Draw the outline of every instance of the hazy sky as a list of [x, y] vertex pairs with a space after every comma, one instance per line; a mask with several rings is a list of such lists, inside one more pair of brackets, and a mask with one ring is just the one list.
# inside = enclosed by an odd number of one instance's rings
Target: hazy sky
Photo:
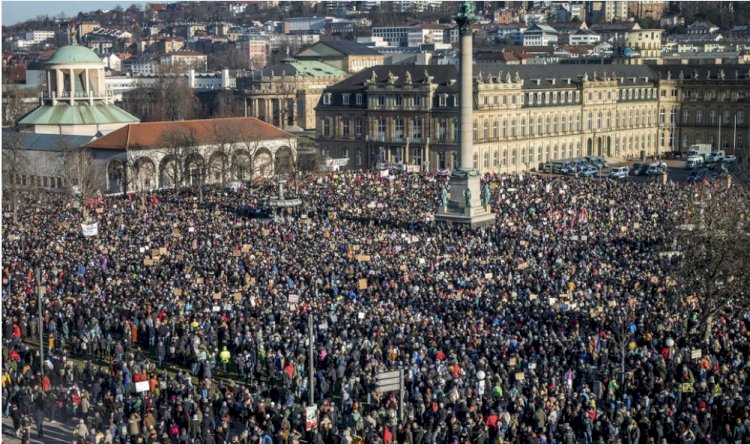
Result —
[[135, 1], [131, 0], [119, 1], [105, 1], [101, 0], [91, 1], [31, 1], [27, 0], [23, 1], [2, 0], [2, 25], [6, 26], [15, 24], [44, 14], [54, 17], [63, 12], [68, 16], [75, 16], [80, 12], [86, 12], [101, 9], [113, 9], [118, 5], [126, 8], [135, 3], [143, 5], [146, 1]]

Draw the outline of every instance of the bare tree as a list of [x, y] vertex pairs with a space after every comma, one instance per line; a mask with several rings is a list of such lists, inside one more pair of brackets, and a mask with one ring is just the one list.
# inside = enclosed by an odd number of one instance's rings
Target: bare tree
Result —
[[166, 162], [163, 172], [175, 187], [187, 184], [198, 187], [200, 202], [203, 202], [203, 186], [205, 182], [206, 170], [205, 161], [200, 153], [198, 136], [193, 129], [182, 126], [176, 126], [162, 132], [162, 145], [165, 157], [169, 158]]
[[90, 150], [86, 148], [70, 146], [66, 144], [62, 144], [61, 149], [62, 153], [62, 160], [61, 171], [66, 183], [72, 185], [71, 191], [75, 196], [80, 198], [81, 209], [84, 222], [89, 219], [87, 200], [93, 199], [95, 194], [101, 188], [102, 182], [105, 173], [103, 165], [95, 160]]
[[724, 318], [729, 322], [741, 319], [750, 309], [750, 276], [747, 272], [747, 265], [750, 261], [750, 192], [746, 167], [733, 177], [735, 182], [730, 188], [723, 180], [718, 180], [713, 186], [700, 185], [696, 200], [688, 211], [692, 223], [679, 233], [677, 241], [679, 255], [675, 257], [678, 287], [673, 294], [677, 300], [673, 305], [690, 314], [700, 323], [696, 327], [704, 342], [710, 340], [719, 319]]
[[154, 99], [153, 120], [162, 120], [173, 121], [191, 119], [196, 116], [200, 107], [197, 99], [192, 89], [185, 79], [185, 74], [187, 71], [187, 67], [178, 64], [174, 65], [163, 65], [160, 69], [159, 75], [156, 81], [151, 87], [152, 94]]
[[257, 126], [247, 126], [241, 135], [241, 138], [238, 144], [238, 151], [235, 157], [234, 170], [235, 176], [241, 180], [249, 180], [249, 184], [250, 194], [255, 186], [259, 186], [263, 179], [270, 175], [274, 166], [270, 152], [263, 149], [263, 140], [260, 130]]
[[215, 149], [212, 157], [218, 155], [220, 163], [218, 166], [209, 160], [208, 171], [210, 175], [219, 175], [222, 186], [232, 179], [231, 165], [236, 156], [248, 137], [248, 130], [237, 121], [233, 120], [220, 121], [212, 127], [212, 133], [211, 137], [215, 145]]
[[626, 370], [626, 361], [630, 344], [633, 339], [633, 335], [630, 329], [630, 323], [634, 321], [633, 314], [633, 308], [628, 302], [627, 305], [614, 308], [611, 322], [608, 323], [609, 328], [609, 338], [608, 343], [611, 344], [610, 350], [614, 351], [620, 362], [620, 386], [625, 388]]
[[15, 128], [5, 128], [2, 132], [2, 179], [3, 191], [5, 202], [11, 202], [13, 222], [18, 223], [18, 212], [23, 196], [23, 187], [27, 173], [26, 167], [28, 164], [21, 141], [21, 133]]

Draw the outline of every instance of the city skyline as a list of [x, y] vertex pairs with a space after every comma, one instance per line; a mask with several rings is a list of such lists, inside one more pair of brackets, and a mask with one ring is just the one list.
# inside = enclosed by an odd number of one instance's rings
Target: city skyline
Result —
[[62, 13], [69, 17], [73, 17], [82, 12], [94, 11], [100, 9], [113, 9], [119, 6], [126, 8], [133, 4], [145, 5], [148, 2], [142, 1], [116, 1], [99, 0], [95, 1], [2, 1], [2, 26], [12, 26], [27, 20], [33, 19], [39, 16], [47, 15], [53, 18]]

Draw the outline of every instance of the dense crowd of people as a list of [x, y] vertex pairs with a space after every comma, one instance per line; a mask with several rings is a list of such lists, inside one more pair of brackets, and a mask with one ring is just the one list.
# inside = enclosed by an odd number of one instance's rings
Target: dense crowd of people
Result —
[[[202, 202], [191, 189], [101, 198], [88, 211], [99, 227], [96, 236], [82, 236], [80, 209], [60, 195], [45, 195], [22, 208], [18, 224], [3, 216], [3, 414], [12, 418], [13, 428], [3, 432], [27, 442], [43, 435], [50, 421], [64, 421], [74, 442], [85, 443], [357, 443], [629, 443], [750, 443], [748, 321], [719, 320], [708, 342], [698, 333], [704, 320], [674, 308], [675, 280], [671, 266], [675, 229], [689, 222], [696, 200], [730, 199], [735, 191], [698, 185], [627, 182], [532, 175], [488, 177], [497, 224], [480, 230], [434, 223], [433, 215], [439, 204], [439, 177], [363, 171], [307, 175], [296, 185], [303, 206], [272, 218], [253, 217], [252, 209], [277, 191], [274, 185], [232, 193], [219, 188], [206, 190]], [[404, 369], [403, 411], [396, 392], [377, 393], [376, 374]], [[308, 415], [309, 366], [314, 367], [314, 413]], [[308, 315], [313, 317], [314, 360], [308, 358]], [[38, 317], [36, 271], [43, 288], [42, 320]], [[44, 335], [44, 362], [35, 345], [41, 327]]]

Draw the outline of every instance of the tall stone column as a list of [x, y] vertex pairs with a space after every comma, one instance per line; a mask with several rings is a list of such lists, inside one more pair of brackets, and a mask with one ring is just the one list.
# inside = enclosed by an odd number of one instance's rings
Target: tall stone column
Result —
[[473, 71], [472, 44], [473, 34], [472, 25], [474, 21], [467, 17], [462, 19], [463, 25], [457, 15], [456, 21], [459, 25], [460, 31], [459, 98], [460, 111], [459, 112], [459, 139], [458, 160], [459, 168], [468, 170], [473, 169], [472, 155], [473, 151]]
[[472, 25], [477, 21], [471, 1], [464, 1], [460, 5], [457, 13], [454, 17], [459, 29], [460, 37], [459, 94], [459, 125], [457, 161], [449, 181], [449, 195], [446, 188], [439, 190], [440, 206], [435, 216], [437, 222], [464, 224], [473, 227], [485, 226], [494, 224], [495, 217], [490, 208], [489, 187], [481, 183], [480, 172], [473, 168], [473, 93], [472, 44], [473, 32]]

